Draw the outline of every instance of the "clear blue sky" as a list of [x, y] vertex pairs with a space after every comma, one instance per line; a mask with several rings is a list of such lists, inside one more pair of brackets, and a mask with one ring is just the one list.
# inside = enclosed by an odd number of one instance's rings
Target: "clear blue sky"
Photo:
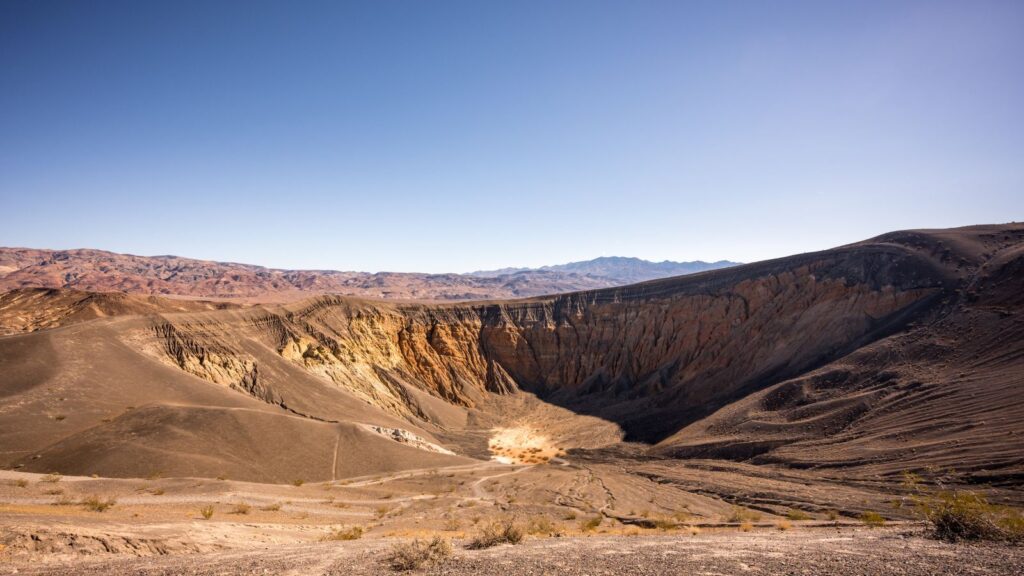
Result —
[[755, 260], [830, 247], [896, 229], [1024, 220], [1024, 1], [826, 2], [642, 2], [418, 2], [18, 1], [0, 2], [0, 245], [59, 248], [90, 247], [147, 255], [172, 254], [283, 267], [441, 272], [555, 263], [607, 255], [680, 260]]

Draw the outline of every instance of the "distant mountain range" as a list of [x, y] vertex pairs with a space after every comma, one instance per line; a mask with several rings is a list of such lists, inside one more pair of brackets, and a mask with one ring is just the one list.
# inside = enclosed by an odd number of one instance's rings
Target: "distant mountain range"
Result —
[[473, 272], [469, 275], [480, 277], [495, 277], [526, 272], [548, 271], [588, 276], [607, 279], [621, 285], [668, 277], [683, 275], [733, 266], [741, 263], [723, 260], [712, 262], [697, 261], [685, 262], [666, 261], [654, 262], [633, 257], [599, 257], [591, 260], [574, 262], [564, 264], [544, 266], [539, 268], [506, 268], [497, 270]]
[[21, 248], [0, 248], [0, 292], [24, 288], [51, 288], [209, 299], [227, 299], [243, 302], [285, 302], [327, 293], [374, 298], [417, 300], [461, 300], [527, 297], [582, 290], [603, 288], [731, 266], [735, 262], [650, 262], [635, 258], [609, 257], [532, 269], [508, 269], [466, 274], [374, 273], [321, 270], [284, 270], [246, 264], [217, 262], [170, 256], [139, 256], [88, 249], [52, 250]]

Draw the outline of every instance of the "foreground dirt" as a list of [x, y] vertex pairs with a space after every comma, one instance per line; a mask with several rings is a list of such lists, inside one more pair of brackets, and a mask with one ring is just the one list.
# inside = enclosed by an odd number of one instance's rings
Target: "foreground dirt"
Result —
[[[786, 532], [767, 530], [748, 533], [730, 532], [689, 535], [626, 537], [583, 537], [534, 539], [517, 546], [505, 545], [482, 551], [464, 550], [457, 541], [452, 559], [420, 572], [431, 574], [529, 575], [554, 574], [580, 575], [617, 574], [819, 574], [848, 575], [879, 574], [926, 575], [934, 574], [1007, 575], [1024, 573], [1024, 548], [999, 546], [949, 545], [894, 530], [841, 529], [809, 529]], [[0, 565], [0, 573], [39, 574], [130, 575], [184, 574], [197, 575], [290, 574], [329, 575], [394, 574], [387, 562], [388, 551], [397, 542], [391, 539], [276, 546], [253, 550], [180, 555], [152, 558], [92, 559], [37, 565], [20, 563]]]

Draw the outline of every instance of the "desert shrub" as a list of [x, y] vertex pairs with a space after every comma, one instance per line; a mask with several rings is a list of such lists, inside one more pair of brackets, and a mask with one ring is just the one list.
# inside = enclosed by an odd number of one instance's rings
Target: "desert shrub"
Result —
[[446, 531], [452, 532], [457, 531], [461, 528], [461, 524], [458, 519], [454, 518], [448, 518], [445, 522], [443, 529]]
[[57, 483], [62, 479], [62, 475], [58, 473], [52, 473], [44, 476], [40, 478], [40, 482], [47, 483]]
[[930, 535], [938, 539], [953, 542], [964, 540], [985, 540], [1019, 542], [1024, 541], [1024, 515], [1020, 510], [990, 503], [986, 495], [981, 492], [948, 490], [942, 486], [955, 476], [955, 471], [949, 470], [949, 477], [932, 478], [938, 489], [925, 488], [923, 476], [910, 472], [904, 472], [904, 486], [912, 492], [911, 499], [918, 513], [931, 526]]
[[602, 516], [596, 516], [591, 518], [580, 520], [580, 530], [583, 532], [590, 532], [596, 530], [600, 525], [602, 521]]
[[761, 514], [752, 510], [739, 506], [733, 506], [730, 516], [727, 519], [728, 522], [732, 522], [739, 523], [745, 521], [755, 522], [761, 520]]
[[486, 525], [477, 536], [472, 539], [467, 545], [467, 549], [480, 549], [492, 547], [501, 544], [517, 544], [523, 540], [523, 530], [515, 524], [514, 519], [508, 518], [502, 520], [498, 520]]
[[292, 484], [297, 487], [298, 487], [302, 486], [305, 482], [305, 480], [303, 479], [294, 479], [296, 480], [292, 480]]
[[795, 521], [807, 520], [811, 519], [811, 516], [805, 512], [801, 510], [794, 509], [790, 509], [787, 513], [786, 517], [790, 520]]
[[234, 514], [245, 515], [249, 514], [251, 510], [251, 505], [244, 503], [238, 503], [233, 506], [231, 513]]
[[435, 566], [444, 562], [452, 556], [452, 547], [449, 541], [439, 537], [435, 537], [428, 541], [416, 539], [410, 542], [403, 542], [394, 545], [387, 557], [388, 564], [394, 571], [408, 571], [430, 566]]
[[26, 488], [29, 484], [28, 480], [24, 479], [17, 479], [15, 483], [16, 486], [22, 488]]
[[744, 532], [748, 532], [752, 530], [753, 528], [753, 524], [749, 521], [745, 521], [740, 524], [739, 529]]
[[160, 496], [165, 494], [165, 490], [160, 488], [158, 488], [151, 491], [151, 494], [156, 496]]
[[827, 518], [831, 521], [837, 521], [839, 518], [839, 512], [835, 510], [829, 510], [827, 513]]
[[209, 520], [213, 516], [214, 512], [214, 508], [211, 504], [200, 509], [200, 513], [203, 518]]
[[44, 494], [49, 495], [55, 496], [60, 495], [64, 493], [64, 490], [60, 488], [53, 488], [51, 489], [42, 490]]
[[930, 525], [933, 536], [939, 539], [951, 542], [967, 540], [1024, 541], [1024, 516], [1020, 511], [1008, 507], [991, 504], [983, 494], [967, 491], [941, 491], [917, 498], [916, 504], [921, 514]]
[[380, 506], [374, 509], [376, 519], [380, 519], [386, 516], [391, 510], [391, 508], [387, 506]]
[[279, 511], [282, 507], [281, 503], [274, 503], [260, 507], [260, 510], [264, 511], [273, 512]]
[[885, 523], [885, 518], [877, 512], [867, 511], [860, 514], [860, 521], [869, 527], [882, 527]]
[[324, 537], [324, 541], [347, 541], [360, 539], [364, 532], [363, 526], [354, 526], [349, 528], [339, 528], [332, 530], [329, 534]]
[[96, 512], [103, 512], [114, 506], [116, 504], [116, 500], [112, 498], [102, 499], [94, 495], [84, 499], [79, 503], [82, 505], [88, 510]]
[[526, 533], [532, 535], [541, 535], [546, 536], [554, 534], [558, 532], [557, 528], [551, 520], [546, 515], [532, 516], [527, 522]]
[[789, 530], [792, 526], [791, 522], [787, 520], [779, 520], [775, 525], [778, 530], [783, 531]]
[[668, 530], [676, 528], [678, 524], [675, 520], [669, 518], [663, 517], [658, 517], [653, 520], [654, 527], [661, 530]]

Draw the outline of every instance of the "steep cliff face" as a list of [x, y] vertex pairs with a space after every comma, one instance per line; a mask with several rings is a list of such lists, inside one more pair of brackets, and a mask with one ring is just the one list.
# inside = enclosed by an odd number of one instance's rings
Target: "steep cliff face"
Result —
[[[389, 412], [413, 420], [431, 420], [413, 399], [413, 389], [422, 391], [451, 404], [473, 408], [485, 394], [524, 389], [557, 404], [619, 422], [633, 438], [655, 442], [736, 397], [813, 368], [901, 326], [959, 281], [929, 253], [889, 243], [842, 249], [622, 288], [511, 302], [436, 306], [388, 304], [325, 296], [303, 304], [231, 316], [228, 326], [206, 331], [194, 328], [225, 321], [212, 314], [202, 318], [167, 316], [156, 332], [165, 340], [185, 334], [205, 352], [193, 354], [199, 361], [175, 357], [177, 365], [214, 382], [226, 380], [221, 372], [229, 370], [232, 385], [269, 399], [282, 399], [284, 382], [274, 379], [247, 350], [256, 345], [275, 351], [276, 360], [289, 362]], [[225, 344], [221, 335], [243, 336], [247, 343]], [[234, 350], [234, 363], [225, 360], [225, 350]], [[168, 344], [168, 351], [190, 348]]]

